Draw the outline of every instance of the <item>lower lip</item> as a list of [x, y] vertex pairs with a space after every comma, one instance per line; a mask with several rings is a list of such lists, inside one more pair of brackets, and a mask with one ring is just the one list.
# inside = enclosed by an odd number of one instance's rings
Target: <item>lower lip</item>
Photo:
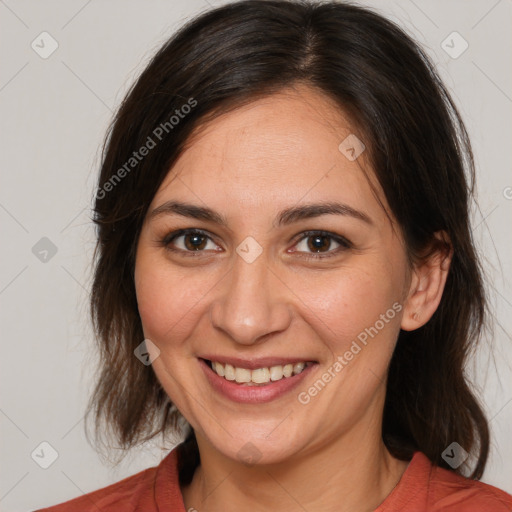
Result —
[[229, 381], [224, 378], [219, 376], [203, 359], [199, 359], [200, 365], [212, 387], [221, 394], [233, 401], [241, 403], [265, 403], [276, 399], [291, 391], [301, 383], [304, 379], [317, 365], [316, 363], [307, 367], [299, 374], [289, 377], [285, 377], [277, 381], [271, 381], [265, 385], [250, 386], [238, 384], [234, 381]]

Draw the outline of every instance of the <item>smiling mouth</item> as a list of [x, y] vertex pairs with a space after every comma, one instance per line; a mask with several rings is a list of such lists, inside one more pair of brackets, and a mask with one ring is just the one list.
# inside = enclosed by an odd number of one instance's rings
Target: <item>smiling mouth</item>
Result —
[[237, 367], [230, 364], [224, 364], [216, 361], [204, 360], [214, 373], [228, 381], [234, 382], [243, 386], [262, 386], [298, 375], [304, 371], [304, 369], [317, 363], [310, 361], [300, 361], [283, 365], [278, 365], [253, 369], [249, 369]]

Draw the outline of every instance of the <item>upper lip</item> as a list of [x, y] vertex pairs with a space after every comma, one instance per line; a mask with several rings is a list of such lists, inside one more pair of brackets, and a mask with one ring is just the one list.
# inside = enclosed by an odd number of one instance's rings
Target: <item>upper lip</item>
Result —
[[317, 362], [308, 358], [294, 357], [268, 357], [245, 359], [237, 357], [229, 357], [217, 355], [205, 355], [200, 357], [202, 359], [218, 362], [222, 364], [229, 364], [235, 367], [247, 369], [256, 369], [289, 364], [293, 364], [299, 362]]

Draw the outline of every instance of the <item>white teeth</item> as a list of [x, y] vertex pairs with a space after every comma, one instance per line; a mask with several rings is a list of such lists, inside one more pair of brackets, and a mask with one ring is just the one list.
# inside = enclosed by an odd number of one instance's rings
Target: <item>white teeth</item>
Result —
[[261, 369], [252, 370], [252, 379], [251, 377], [252, 382], [257, 383], [268, 383], [270, 380], [270, 372], [268, 368], [259, 368]]
[[283, 367], [283, 376], [285, 377], [289, 377], [292, 375], [293, 371], [293, 366], [292, 364], [288, 364], [284, 366]]
[[[235, 370], [233, 366], [228, 364], [227, 363], [224, 367], [224, 373], [225, 373], [224, 377], [228, 380], [232, 381], [235, 380]], [[216, 364], [222, 366], [221, 362]]]
[[274, 366], [270, 368], [270, 378], [272, 381], [276, 381], [282, 379], [283, 377], [283, 367], [281, 366]]
[[217, 362], [214, 362], [213, 365], [214, 369], [219, 376], [224, 377], [225, 375], [225, 373], [223, 365]]
[[298, 374], [302, 372], [305, 366], [305, 363], [301, 362], [294, 364], [293, 370], [294, 374]]
[[235, 378], [236, 382], [241, 383], [246, 383], [251, 381], [251, 372], [250, 370], [236, 367], [235, 370]]
[[296, 375], [300, 374], [307, 366], [307, 362], [298, 362], [294, 364], [278, 365], [270, 367], [265, 367], [252, 370], [236, 367], [229, 364], [224, 364], [214, 361], [212, 361], [212, 368], [218, 375], [230, 381], [236, 381], [237, 383], [250, 385], [255, 384], [266, 384], [272, 381], [276, 381]]

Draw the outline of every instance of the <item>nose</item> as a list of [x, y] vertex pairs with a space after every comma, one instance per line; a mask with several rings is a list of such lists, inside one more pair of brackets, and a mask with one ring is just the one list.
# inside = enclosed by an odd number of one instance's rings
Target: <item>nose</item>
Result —
[[217, 286], [217, 295], [211, 306], [211, 320], [214, 327], [222, 331], [238, 344], [245, 345], [257, 344], [267, 339], [269, 335], [283, 331], [291, 324], [291, 306], [287, 298], [290, 291], [280, 279], [275, 270], [271, 270], [263, 254], [250, 264], [236, 254], [232, 269], [228, 274]]

